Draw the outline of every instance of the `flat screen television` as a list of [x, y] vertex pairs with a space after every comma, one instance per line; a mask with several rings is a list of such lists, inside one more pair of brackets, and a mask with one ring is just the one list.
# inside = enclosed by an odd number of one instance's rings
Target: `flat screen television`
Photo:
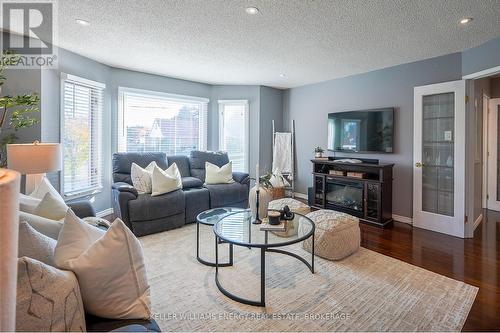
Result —
[[393, 153], [394, 114], [394, 108], [383, 108], [379, 109], [329, 113], [328, 118], [328, 150], [340, 152], [381, 153]]

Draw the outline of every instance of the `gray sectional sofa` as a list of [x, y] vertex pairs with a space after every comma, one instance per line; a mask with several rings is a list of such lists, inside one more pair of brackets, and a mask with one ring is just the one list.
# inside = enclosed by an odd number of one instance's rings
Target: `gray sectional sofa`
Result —
[[[163, 153], [114, 153], [113, 158], [113, 180], [112, 191], [114, 211], [115, 215], [123, 220], [126, 225], [138, 236], [146, 235], [179, 227], [185, 224], [195, 222], [197, 214], [207, 209], [226, 206], [248, 208], [249, 178], [247, 173], [233, 172], [234, 184], [204, 185], [205, 173], [205, 161], [221, 166], [229, 162], [227, 154], [222, 152], [191, 151], [190, 156], [167, 156]], [[175, 162], [181, 172], [183, 189], [153, 197], [149, 194], [138, 194], [136, 190], [132, 185], [130, 174], [132, 162], [144, 168], [154, 160], [160, 168], [165, 169]]]

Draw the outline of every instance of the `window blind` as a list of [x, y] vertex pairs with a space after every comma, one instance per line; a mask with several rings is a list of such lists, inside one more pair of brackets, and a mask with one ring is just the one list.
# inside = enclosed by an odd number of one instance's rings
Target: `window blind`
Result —
[[233, 171], [248, 172], [249, 170], [249, 125], [248, 104], [248, 100], [223, 100], [219, 102], [219, 149], [228, 153], [229, 159], [233, 162]]
[[118, 134], [118, 150], [122, 152], [163, 152], [169, 155], [188, 155], [193, 150], [207, 150], [207, 121], [208, 99], [188, 96], [183, 96], [149, 91], [121, 88], [119, 93], [120, 97], [119, 127]]
[[105, 84], [88, 80], [71, 75], [62, 74], [61, 141], [63, 147], [62, 192], [66, 199], [95, 192], [102, 188], [101, 134], [102, 130], [103, 95]]

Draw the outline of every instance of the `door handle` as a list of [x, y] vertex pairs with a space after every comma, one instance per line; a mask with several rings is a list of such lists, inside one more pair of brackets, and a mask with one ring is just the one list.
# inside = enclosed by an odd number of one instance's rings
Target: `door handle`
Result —
[[419, 162], [416, 162], [415, 165], [415, 167], [420, 168], [424, 166], [424, 164]]

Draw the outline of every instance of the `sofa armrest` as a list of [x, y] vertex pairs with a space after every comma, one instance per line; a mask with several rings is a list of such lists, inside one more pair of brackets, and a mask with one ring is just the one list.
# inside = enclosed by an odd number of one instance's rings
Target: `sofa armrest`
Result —
[[136, 198], [138, 195], [138, 193], [136, 189], [131, 185], [127, 183], [123, 182], [117, 182], [112, 185], [112, 189], [117, 191], [120, 192], [127, 192], [133, 194]]
[[129, 229], [133, 231], [129, 215], [129, 201], [137, 199], [138, 195], [137, 191], [134, 187], [127, 183], [121, 182], [117, 182], [112, 185], [112, 192], [114, 216], [121, 219], [129, 228]]
[[91, 203], [90, 202], [85, 200], [86, 201], [77, 201], [68, 203], [68, 206], [72, 209], [76, 216], [80, 218], [91, 217], [95, 217], [96, 215], [95, 211]]
[[243, 184], [249, 184], [250, 181], [249, 174], [244, 172], [233, 172], [233, 179], [237, 182]]

